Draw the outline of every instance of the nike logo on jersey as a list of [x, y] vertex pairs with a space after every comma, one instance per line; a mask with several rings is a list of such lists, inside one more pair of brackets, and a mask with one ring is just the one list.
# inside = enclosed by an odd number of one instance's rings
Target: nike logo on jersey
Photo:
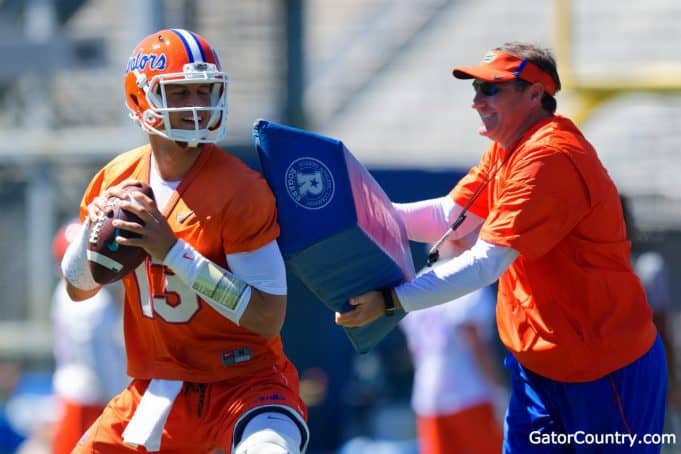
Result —
[[194, 214], [194, 210], [190, 210], [190, 211], [183, 213], [178, 213], [176, 216], [176, 218], [177, 222], [182, 223], [186, 220], [193, 214]]

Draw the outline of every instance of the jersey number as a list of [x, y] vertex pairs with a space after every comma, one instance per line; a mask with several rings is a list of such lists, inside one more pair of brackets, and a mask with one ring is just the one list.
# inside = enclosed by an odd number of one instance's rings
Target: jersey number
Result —
[[139, 291], [139, 298], [143, 314], [150, 318], [154, 318], [158, 315], [164, 320], [170, 323], [186, 323], [199, 311], [199, 297], [168, 268], [161, 264], [150, 263], [146, 261], [134, 271]]

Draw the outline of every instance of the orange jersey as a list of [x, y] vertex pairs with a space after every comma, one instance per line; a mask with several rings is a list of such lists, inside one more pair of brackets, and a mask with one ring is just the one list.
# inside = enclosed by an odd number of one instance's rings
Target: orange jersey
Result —
[[[129, 376], [141, 379], [160, 378], [199, 382], [213, 382], [252, 374], [262, 369], [285, 368], [288, 363], [279, 336], [268, 340], [242, 328], [220, 315], [166, 267], [147, 258], [146, 262], [123, 279], [125, 290], [124, 326]], [[275, 240], [279, 234], [274, 197], [264, 179], [240, 160], [212, 145], [204, 145], [199, 157], [164, 207], [159, 207], [177, 237], [190, 244], [205, 257], [226, 269], [226, 255], [254, 250]], [[148, 145], [120, 155], [107, 164], [93, 179], [86, 190], [81, 205], [81, 219], [86, 216], [88, 204], [102, 191], [127, 179], [136, 179], [149, 183], [151, 151]]]
[[632, 362], [644, 354], [654, 342], [656, 332], [643, 288], [631, 265], [630, 249], [617, 190], [592, 147], [570, 120], [560, 116], [554, 116], [539, 122], [529, 129], [509, 153], [495, 143], [484, 153], [480, 163], [463, 178], [450, 194], [457, 203], [464, 205], [476, 188], [491, 176], [491, 183], [471, 208], [472, 212], [486, 219], [479, 234], [482, 240], [519, 251], [520, 255], [500, 277], [497, 310], [497, 323], [501, 339], [524, 367], [551, 379], [567, 382], [590, 381], [601, 377]]

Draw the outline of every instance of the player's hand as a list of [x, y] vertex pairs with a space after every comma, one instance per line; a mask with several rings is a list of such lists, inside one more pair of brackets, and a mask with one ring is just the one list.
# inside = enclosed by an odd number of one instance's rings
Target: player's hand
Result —
[[111, 211], [111, 207], [108, 200], [113, 197], [124, 199], [128, 197], [123, 187], [129, 185], [137, 180], [126, 180], [116, 185], [108, 188], [93, 199], [93, 201], [87, 206], [89, 223], [93, 223], [97, 221], [99, 217]]
[[[124, 194], [125, 198], [121, 198], [119, 206], [123, 209], [138, 216], [144, 225], [133, 222], [127, 222], [120, 219], [113, 220], [114, 227], [139, 234], [140, 238], [125, 238], [119, 235], [116, 240], [120, 245], [142, 247], [152, 258], [162, 261], [177, 240], [166, 219], [158, 209], [153, 199], [138, 191], [131, 191]], [[126, 199], [128, 194], [133, 200]]]
[[370, 291], [361, 295], [349, 299], [349, 303], [354, 309], [343, 313], [336, 312], [335, 317], [336, 324], [345, 327], [358, 327], [370, 323], [385, 314], [385, 307], [382, 294], [377, 291]]

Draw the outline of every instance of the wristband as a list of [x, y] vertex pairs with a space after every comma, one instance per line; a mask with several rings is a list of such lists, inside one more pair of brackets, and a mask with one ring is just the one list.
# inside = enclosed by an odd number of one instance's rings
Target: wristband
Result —
[[220, 314], [237, 324], [249, 304], [251, 295], [251, 289], [249, 285], [218, 265], [204, 257], [189, 244], [178, 239], [169, 251], [163, 261], [164, 265], [168, 266], [178, 277]]
[[395, 314], [397, 309], [396, 308], [393, 295], [393, 287], [386, 287], [380, 290], [383, 297], [384, 305], [384, 312], [386, 316], [391, 316]]
[[89, 232], [89, 223], [87, 219], [81, 226], [79, 233], [68, 246], [64, 254], [61, 264], [62, 273], [65, 279], [71, 284], [79, 289], [88, 291], [96, 289], [100, 286], [93, 278], [87, 255], [87, 251]]

